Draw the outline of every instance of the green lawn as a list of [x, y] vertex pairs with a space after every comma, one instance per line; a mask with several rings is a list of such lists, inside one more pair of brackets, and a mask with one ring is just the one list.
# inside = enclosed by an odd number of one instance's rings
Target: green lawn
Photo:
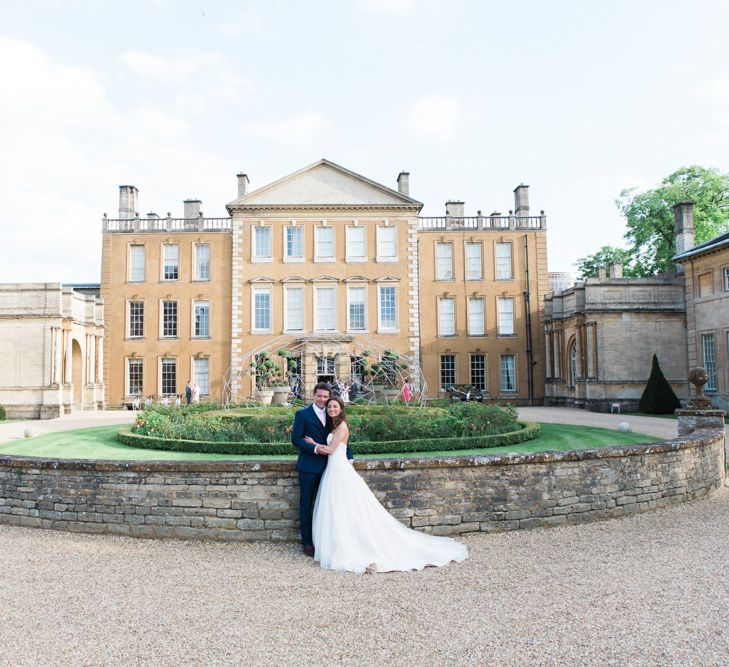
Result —
[[[291, 456], [274, 456], [264, 457], [186, 453], [133, 448], [117, 442], [114, 436], [121, 426], [105, 426], [48, 434], [30, 439], [0, 444], [0, 454], [61, 458], [125, 460], [294, 460], [293, 447]], [[408, 454], [407, 457], [424, 456], [450, 456], [499, 454], [513, 452], [559, 451], [620, 445], [625, 445], [658, 440], [654, 437], [632, 433], [621, 433], [613, 430], [553, 424], [541, 424], [541, 436], [535, 440], [511, 446], [442, 452], [435, 451], [422, 454]], [[358, 458], [398, 458], [398, 454], [363, 455]]]

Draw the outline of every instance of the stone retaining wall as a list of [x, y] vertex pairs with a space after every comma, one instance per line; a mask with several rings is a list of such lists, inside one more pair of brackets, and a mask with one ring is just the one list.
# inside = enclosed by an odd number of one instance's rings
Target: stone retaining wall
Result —
[[[675, 440], [619, 448], [464, 458], [437, 458], [362, 460], [354, 465], [383, 504], [406, 525], [439, 535], [500, 531], [587, 522], [661, 508], [706, 496], [722, 485], [724, 474], [724, 431], [698, 431]], [[105, 533], [146, 537], [168, 537], [249, 541], [298, 539], [298, 484], [293, 462], [120, 462], [48, 459], [0, 456], [0, 523], [93, 533]]]

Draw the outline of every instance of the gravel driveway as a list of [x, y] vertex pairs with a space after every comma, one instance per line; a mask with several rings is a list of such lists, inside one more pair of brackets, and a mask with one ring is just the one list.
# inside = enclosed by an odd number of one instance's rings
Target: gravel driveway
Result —
[[729, 664], [729, 589], [724, 571], [729, 549], [729, 490], [725, 489], [708, 499], [663, 511], [589, 525], [468, 537], [470, 558], [463, 564], [413, 573], [359, 576], [321, 571], [293, 545], [198, 543], [79, 535], [0, 526], [0, 665], [349, 664], [353, 665], [594, 664], [608, 665]]

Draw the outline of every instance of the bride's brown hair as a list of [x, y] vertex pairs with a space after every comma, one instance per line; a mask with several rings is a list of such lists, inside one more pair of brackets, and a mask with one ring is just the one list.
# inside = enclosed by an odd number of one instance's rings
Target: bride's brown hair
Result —
[[348, 424], [346, 417], [345, 407], [343, 402], [340, 397], [336, 396], [328, 398], [326, 405], [327, 409], [331, 402], [336, 402], [340, 407], [341, 411], [339, 415], [336, 419], [332, 418], [332, 430], [336, 429], [339, 425], [343, 422]]

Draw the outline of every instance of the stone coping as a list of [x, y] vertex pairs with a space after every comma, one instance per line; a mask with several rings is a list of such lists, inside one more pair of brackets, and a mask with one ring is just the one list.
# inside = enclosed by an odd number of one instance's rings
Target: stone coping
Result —
[[[447, 468], [459, 468], [568, 462], [638, 456], [680, 451], [707, 446], [725, 438], [722, 432], [708, 431], [694, 431], [689, 435], [673, 439], [622, 446], [562, 451], [549, 451], [529, 453], [512, 453], [497, 455], [433, 457], [410, 457], [355, 460], [354, 467], [358, 470], [367, 470]], [[296, 466], [295, 461], [132, 461], [48, 458], [13, 455], [0, 456], [0, 466], [22, 469], [81, 470], [89, 471], [142, 473], [165, 472], [201, 473], [208, 472], [293, 472]]]

